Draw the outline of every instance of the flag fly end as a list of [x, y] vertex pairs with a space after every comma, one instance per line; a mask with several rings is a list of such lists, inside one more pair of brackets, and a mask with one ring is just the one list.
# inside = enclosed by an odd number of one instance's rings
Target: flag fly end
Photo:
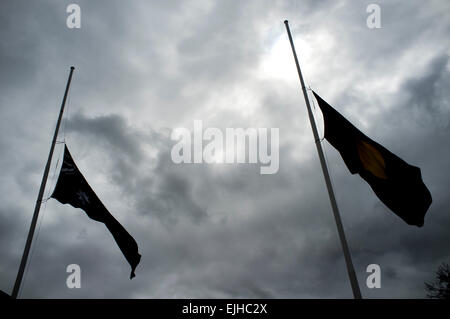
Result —
[[134, 271], [142, 258], [138, 251], [138, 246], [135, 240], [126, 230], [110, 213], [99, 199], [77, 167], [69, 151], [67, 145], [65, 145], [64, 158], [56, 185], [53, 194], [50, 196], [63, 204], [68, 204], [76, 208], [80, 208], [92, 219], [99, 222], [104, 223], [112, 235], [132, 269], [130, 279], [135, 277]]

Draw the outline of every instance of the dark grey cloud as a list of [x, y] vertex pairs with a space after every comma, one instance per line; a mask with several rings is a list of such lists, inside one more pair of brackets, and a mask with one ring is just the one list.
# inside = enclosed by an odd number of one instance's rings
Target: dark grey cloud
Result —
[[90, 119], [87, 118], [80, 113], [76, 113], [66, 125], [67, 132], [70, 133], [74, 131], [83, 133], [87, 138], [106, 143], [105, 147], [111, 149], [112, 153], [117, 154], [126, 154], [138, 161], [140, 160], [142, 155], [137, 142], [140, 136], [138, 135], [128, 134], [127, 128], [127, 124], [121, 116], [114, 115], [100, 116]]
[[[448, 109], [446, 107], [449, 103], [448, 96], [446, 91], [450, 84], [450, 78], [448, 68], [449, 54], [443, 54], [445, 55], [435, 57], [430, 63], [429, 70], [422, 77], [412, 79], [406, 82], [403, 87], [406, 92], [410, 92], [410, 97], [407, 106], [419, 115], [426, 111], [426, 118], [434, 118], [434, 123], [448, 128]], [[443, 122], [439, 123], [440, 120], [447, 120], [447, 123]]]
[[[348, 172], [338, 153], [327, 142], [323, 143], [360, 285], [365, 298], [424, 298], [423, 282], [430, 279], [440, 262], [450, 260], [449, 235], [448, 161], [449, 113], [449, 4], [445, 1], [380, 2], [383, 28], [376, 30], [366, 28], [366, 7], [371, 1], [356, 3], [348, 1], [166, 1], [162, 2], [78, 1], [82, 11], [82, 28], [74, 31], [65, 27], [67, 1], [15, 1], [2, 1], [0, 13], [0, 141], [2, 170], [0, 224], [0, 290], [12, 290], [70, 64], [76, 67], [60, 138], [66, 141], [79, 168], [110, 211], [136, 239], [143, 258], [132, 281], [128, 280], [129, 267], [106, 228], [90, 219], [81, 211], [49, 199], [43, 208], [21, 296], [32, 298], [348, 298], [352, 296], [328, 199], [283, 22], [289, 19], [307, 83], [365, 133], [410, 163], [421, 167], [423, 178], [434, 198], [422, 229], [406, 225], [379, 201], [366, 183]], [[194, 120], [204, 120], [204, 127], [278, 127], [280, 131], [280, 170], [274, 175], [260, 175], [258, 164], [174, 164], [170, 157], [172, 128], [181, 127], [192, 129]], [[378, 263], [382, 270], [382, 289], [372, 290], [365, 287], [367, 264]], [[66, 288], [66, 265], [78, 263], [82, 270], [82, 289]], [[45, 197], [53, 190], [59, 168], [62, 146], [58, 143]], [[323, 129], [320, 112], [314, 110], [319, 128]]]

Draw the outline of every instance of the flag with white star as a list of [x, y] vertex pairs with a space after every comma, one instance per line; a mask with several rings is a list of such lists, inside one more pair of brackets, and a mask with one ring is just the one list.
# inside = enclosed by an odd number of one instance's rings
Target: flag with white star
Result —
[[130, 279], [135, 276], [135, 269], [139, 263], [141, 256], [138, 252], [138, 245], [134, 239], [125, 229], [109, 212], [91, 188], [75, 164], [67, 146], [65, 146], [64, 154], [64, 158], [59, 177], [55, 188], [51, 196], [63, 204], [69, 204], [73, 207], [82, 209], [90, 218], [105, 224], [113, 236], [119, 247], [132, 268]]

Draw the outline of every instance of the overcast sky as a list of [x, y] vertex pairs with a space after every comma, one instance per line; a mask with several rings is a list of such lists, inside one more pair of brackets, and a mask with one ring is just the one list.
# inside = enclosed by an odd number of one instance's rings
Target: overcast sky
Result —
[[[368, 1], [284, 0], [208, 1], [75, 1], [81, 8], [81, 29], [68, 29], [66, 23], [68, 1], [0, 1], [0, 168], [0, 289], [10, 294], [16, 277], [70, 66], [76, 66], [59, 141], [65, 140], [79, 169], [108, 209], [136, 239], [142, 258], [134, 279], [129, 281], [130, 267], [105, 226], [90, 219], [80, 210], [50, 199], [42, 208], [21, 294], [24, 298], [347, 298], [353, 297], [295, 66], [283, 21], [289, 20], [306, 83], [371, 138], [411, 164], [421, 168], [424, 181], [434, 198], [422, 228], [410, 226], [387, 209], [358, 175], [351, 175], [337, 152], [325, 140], [323, 144], [363, 298], [424, 298], [424, 281], [433, 280], [433, 273], [441, 262], [450, 262], [450, 167], [450, 64], [449, 59], [450, 1]], [[203, 120], [204, 127], [229, 128], [280, 128], [280, 169], [276, 175], [260, 175], [259, 164], [174, 164], [170, 158], [172, 129], [179, 127], [193, 128], [194, 120]], [[81, 266], [81, 289], [70, 289], [66, 285], [66, 266], [75, 263]], [[366, 288], [366, 267], [370, 264], [381, 265], [381, 289]], [[381, 7], [381, 29], [368, 29], [366, 7], [373, 2]], [[48, 198], [56, 182], [63, 146], [57, 145], [46, 192]], [[323, 127], [320, 111], [314, 110], [321, 135]]]

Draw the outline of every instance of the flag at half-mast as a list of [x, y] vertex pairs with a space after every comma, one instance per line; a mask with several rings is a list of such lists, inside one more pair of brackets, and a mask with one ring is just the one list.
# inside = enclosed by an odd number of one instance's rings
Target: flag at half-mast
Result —
[[114, 238], [120, 249], [131, 267], [131, 271], [130, 280], [135, 276], [135, 270], [140, 261], [141, 256], [138, 252], [138, 245], [134, 239], [125, 229], [109, 212], [91, 188], [75, 164], [67, 146], [65, 146], [63, 163], [61, 168], [59, 177], [53, 193], [51, 196], [63, 204], [69, 204], [74, 207], [82, 209], [93, 220], [104, 223]]
[[317, 94], [313, 92], [323, 114], [325, 131], [324, 135], [330, 144], [338, 150], [350, 172], [354, 174], [358, 173], [370, 186], [381, 201], [393, 212], [410, 225], [423, 226], [424, 222], [424, 217], [432, 201], [431, 194], [423, 182], [420, 168], [407, 163], [381, 145], [372, 140], [360, 131], [326, 102]]

